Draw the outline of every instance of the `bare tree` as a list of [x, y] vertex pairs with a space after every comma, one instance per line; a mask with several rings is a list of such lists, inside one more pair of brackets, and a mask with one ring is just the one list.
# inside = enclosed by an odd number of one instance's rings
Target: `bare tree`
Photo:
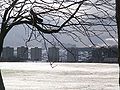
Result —
[[[88, 46], [83, 40], [82, 38], [83, 36], [87, 38], [90, 42], [90, 43], [95, 46], [99, 45], [92, 39], [96, 38], [101, 42], [108, 46], [102, 35], [107, 34], [117, 42], [116, 37], [117, 39], [117, 30], [115, 17], [115, 5], [115, 1], [111, 0], [52, 0], [48, 1], [44, 0], [1, 0], [0, 3], [0, 25], [1, 23], [0, 32], [0, 54], [1, 54], [3, 47], [4, 39], [10, 30], [14, 27], [20, 25], [25, 28], [29, 28], [31, 31], [27, 40], [28, 43], [32, 38], [34, 36], [37, 41], [37, 37], [42, 37], [44, 41], [54, 45], [49, 39], [45, 37], [45, 34], [51, 34], [52, 37], [60, 44], [64, 47], [64, 46], [61, 41], [57, 38], [55, 32], [58, 36], [59, 35], [65, 34], [71, 37], [74, 41], [78, 41]], [[1, 90], [5, 90], [3, 83], [2, 77], [0, 75], [0, 86]], [[117, 14], [118, 32], [119, 30], [119, 15]], [[120, 1], [116, 0], [116, 3]], [[116, 10], [119, 10], [119, 6], [117, 9]], [[36, 36], [36, 33], [33, 32], [38, 32]]]
[[[117, 25], [118, 37], [118, 58], [119, 68], [120, 66], [120, 1], [118, 0], [116, 0], [116, 17]], [[119, 86], [120, 84], [120, 76], [119, 78]]]
[[118, 51], [119, 53], [118, 58], [119, 66], [120, 64], [120, 1], [118, 0], [116, 0], [116, 18], [117, 24], [118, 36]]

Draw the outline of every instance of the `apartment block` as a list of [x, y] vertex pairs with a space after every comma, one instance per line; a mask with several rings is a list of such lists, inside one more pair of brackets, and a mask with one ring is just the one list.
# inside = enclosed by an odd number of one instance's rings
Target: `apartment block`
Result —
[[42, 48], [34, 47], [36, 48], [31, 48], [30, 52], [31, 51], [30, 53], [31, 55], [31, 60], [34, 61], [41, 61], [42, 59]]
[[55, 47], [51, 47], [49, 48], [48, 49], [48, 61], [55, 62], [59, 62], [59, 48]]
[[5, 59], [12, 59], [14, 56], [14, 48], [10, 47], [4, 47], [2, 53], [2, 58]]
[[28, 58], [28, 48], [23, 46], [21, 47], [17, 47], [17, 58], [21, 59], [22, 60], [27, 60]]

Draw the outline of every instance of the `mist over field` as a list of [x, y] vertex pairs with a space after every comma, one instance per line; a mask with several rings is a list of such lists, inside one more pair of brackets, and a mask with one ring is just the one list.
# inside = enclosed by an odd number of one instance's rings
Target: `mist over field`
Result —
[[49, 63], [33, 63], [27, 62], [23, 63], [17, 62], [19, 63], [11, 63], [3, 62], [5, 63], [0, 63], [0, 69], [2, 69], [2, 73], [4, 82], [6, 89], [7, 90], [119, 90], [119, 68], [118, 64], [110, 64], [92, 63], [55, 63], [52, 65], [56, 67], [52, 68]]

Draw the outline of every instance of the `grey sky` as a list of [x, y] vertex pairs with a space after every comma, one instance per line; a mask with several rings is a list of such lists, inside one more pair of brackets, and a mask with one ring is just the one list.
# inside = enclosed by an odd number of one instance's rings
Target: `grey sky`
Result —
[[[21, 26], [16, 26], [18, 27], [15, 27], [10, 31], [5, 39], [4, 46], [4, 47], [7, 46], [16, 47], [25, 45], [25, 41], [28, 37], [28, 36], [27, 32], [29, 31], [25, 31]], [[66, 43], [66, 44], [69, 43], [74, 45], [75, 44], [79, 47], [83, 47], [84, 45], [79, 41], [80, 42], [75, 42], [72, 38], [66, 35], [59, 35], [58, 38], [61, 42]], [[109, 45], [116, 45], [116, 42], [107, 34], [103, 34], [102, 36], [103, 40], [105, 40], [108, 44]], [[28, 44], [29, 47], [33, 47], [37, 46], [38, 47], [42, 47], [42, 43], [40, 43], [36, 41], [32, 41], [29, 43]], [[103, 45], [103, 43], [101, 43], [101, 41], [97, 39], [95, 37], [91, 39], [96, 43], [100, 45]], [[90, 45], [90, 41], [87, 39], [85, 38], [87, 37], [82, 37], [82, 41], [83, 41], [88, 45]], [[48, 39], [48, 40], [53, 41], [52, 37], [50, 36], [52, 35], [47, 35]], [[39, 41], [41, 39], [40, 37]]]
[[[10, 31], [5, 39], [4, 46], [18, 47], [19, 46], [25, 45], [25, 40], [27, 39], [30, 32], [29, 30], [23, 30], [25, 29], [20, 26], [17, 26], [15, 27]], [[66, 43], [75, 44], [79, 47], [83, 47], [84, 45], [79, 41], [80, 42], [75, 42], [70, 36], [64, 35], [59, 35], [58, 37], [61, 42]], [[112, 39], [108, 33], [106, 33], [99, 36], [106, 42], [111, 45], [113, 45], [117, 43]], [[33, 47], [38, 46], [36, 47], [41, 47], [41, 43], [38, 43], [37, 41], [33, 41], [29, 43], [28, 44], [29, 47]], [[81, 40], [85, 42], [87, 45], [91, 45], [90, 41], [85, 37], [83, 35], [79, 34], [77, 35], [80, 36]], [[94, 37], [92, 37], [92, 39], [95, 43], [99, 45], [103, 45], [103, 44], [98, 38]], [[47, 35], [47, 37], [50, 41], [54, 41], [53, 40], [50, 35]], [[117, 33], [113, 32], [111, 33], [115, 38], [117, 37]], [[98, 29], [104, 29], [100, 26], [95, 27]], [[89, 13], [93, 13], [95, 12], [91, 12], [91, 11], [90, 9]], [[42, 37], [39, 37], [39, 41], [41, 38]], [[91, 10], [96, 10], [95, 8]], [[115, 13], [110, 13], [113, 14]], [[96, 22], [97, 24], [97, 21]]]

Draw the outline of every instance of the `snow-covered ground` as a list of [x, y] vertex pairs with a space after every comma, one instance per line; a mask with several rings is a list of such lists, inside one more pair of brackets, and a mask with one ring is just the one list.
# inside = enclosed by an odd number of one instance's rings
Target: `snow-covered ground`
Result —
[[118, 64], [109, 64], [91, 63], [55, 63], [52, 65], [56, 67], [52, 68], [51, 67], [49, 63], [26, 63], [7, 63], [3, 62], [5, 63], [0, 63], [0, 69], [2, 69], [2, 73], [4, 82], [6, 89], [7, 90], [119, 90], [119, 68]]

